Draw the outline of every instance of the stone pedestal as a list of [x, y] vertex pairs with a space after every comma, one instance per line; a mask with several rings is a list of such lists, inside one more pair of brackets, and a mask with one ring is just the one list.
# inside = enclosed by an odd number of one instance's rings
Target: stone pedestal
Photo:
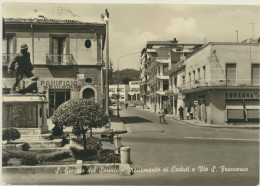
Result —
[[131, 163], [130, 158], [130, 152], [131, 148], [129, 147], [121, 147], [120, 150], [120, 155], [121, 163], [124, 164], [130, 164]]
[[20, 131], [21, 135], [38, 135], [44, 133], [48, 131], [47, 122], [47, 103], [45, 95], [29, 94], [21, 95], [23, 94], [11, 94], [3, 96], [3, 115], [2, 120], [3, 124], [2, 128], [12, 127], [16, 128]]

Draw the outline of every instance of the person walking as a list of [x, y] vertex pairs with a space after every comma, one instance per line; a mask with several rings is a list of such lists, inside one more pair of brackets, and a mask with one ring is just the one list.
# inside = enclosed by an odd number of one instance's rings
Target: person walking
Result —
[[180, 120], [181, 120], [185, 119], [183, 117], [183, 112], [184, 110], [182, 106], [180, 106], [178, 110], [179, 112]]
[[125, 105], [126, 110], [128, 107], [128, 102], [126, 100]]

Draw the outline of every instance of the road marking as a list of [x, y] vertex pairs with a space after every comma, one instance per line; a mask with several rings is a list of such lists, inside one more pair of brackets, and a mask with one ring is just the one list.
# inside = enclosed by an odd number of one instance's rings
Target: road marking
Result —
[[215, 140], [222, 140], [237, 141], [255, 141], [259, 142], [259, 139], [242, 139], [228, 138], [214, 138], [200, 137], [185, 137], [183, 138], [192, 139], [200, 139]]

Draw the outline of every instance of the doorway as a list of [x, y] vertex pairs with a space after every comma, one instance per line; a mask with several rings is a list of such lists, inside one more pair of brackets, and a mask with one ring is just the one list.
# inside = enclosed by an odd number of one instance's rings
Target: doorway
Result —
[[86, 90], [85, 88], [82, 94], [82, 97], [86, 99], [90, 99], [94, 101], [95, 99], [95, 94], [94, 90], [90, 88], [86, 88]]
[[49, 110], [50, 117], [51, 116], [52, 116], [56, 109], [62, 104], [70, 99], [70, 90], [68, 89], [62, 90], [58, 89], [54, 89], [49, 91], [49, 102], [50, 100], [49, 107], [50, 112]]

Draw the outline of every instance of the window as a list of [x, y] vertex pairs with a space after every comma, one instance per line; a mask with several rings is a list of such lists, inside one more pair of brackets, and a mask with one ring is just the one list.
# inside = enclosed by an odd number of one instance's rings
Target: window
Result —
[[260, 78], [260, 64], [252, 64], [252, 78], [251, 76], [252, 81], [252, 85], [255, 86], [259, 86]]
[[182, 83], [184, 86], [185, 82], [185, 76], [182, 76]]
[[178, 77], [174, 78], [174, 84], [176, 88], [177, 86], [177, 78]]
[[196, 78], [195, 74], [196, 76], [195, 71], [194, 69], [193, 74], [193, 80], [194, 82]]
[[170, 89], [169, 88], [169, 81], [165, 80], [167, 81], [163, 81], [163, 91]]
[[200, 68], [198, 68], [198, 80], [200, 80]]
[[10, 35], [7, 35], [2, 41], [2, 60], [3, 64], [8, 64], [12, 59], [15, 56], [16, 52], [16, 38], [14, 34]]
[[50, 35], [50, 41], [49, 60], [52, 62], [60, 63], [65, 62], [65, 63], [70, 62], [69, 47], [69, 39], [68, 35]]
[[227, 85], [232, 86], [232, 85], [236, 85], [236, 64], [226, 64], [226, 77]]
[[189, 73], [189, 83], [191, 83], [191, 73]]
[[203, 66], [203, 78], [206, 79], [206, 66]]

